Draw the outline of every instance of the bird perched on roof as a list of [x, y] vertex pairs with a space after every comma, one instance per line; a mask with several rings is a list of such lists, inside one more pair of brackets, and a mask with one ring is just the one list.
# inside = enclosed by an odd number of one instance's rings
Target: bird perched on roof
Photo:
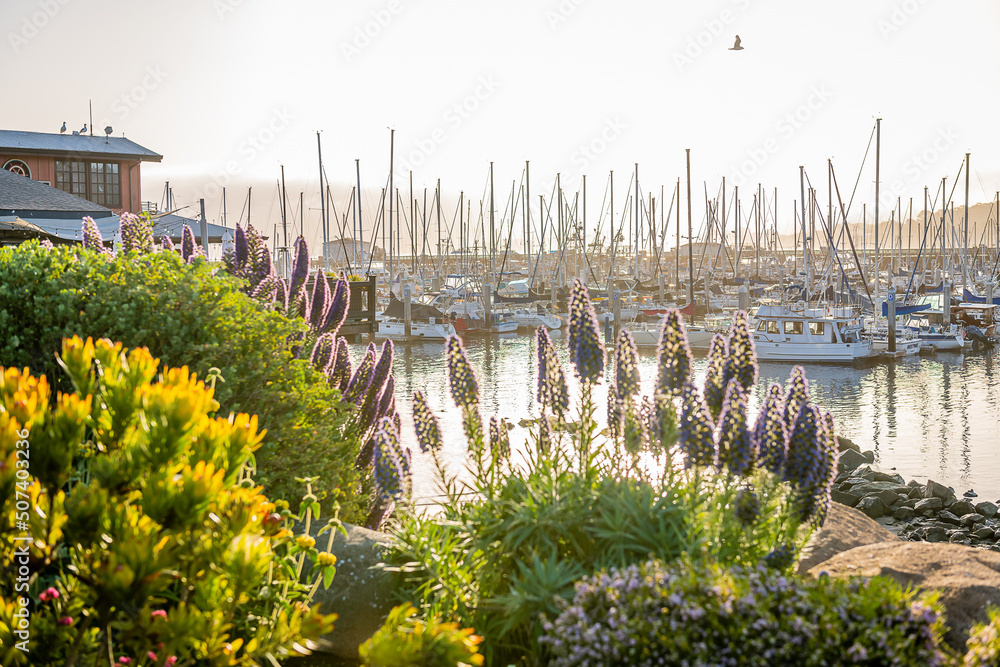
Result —
[[741, 46], [741, 40], [740, 38], [737, 34], [735, 38], [734, 46], [729, 49], [730, 50], [743, 50], [744, 47]]
[[85, 123], [83, 127], [79, 132], [80, 134], [84, 134], [88, 131], [88, 127], [86, 123]]
[[65, 121], [64, 121], [60, 129], [60, 133], [65, 133], [67, 130], [67, 126]]

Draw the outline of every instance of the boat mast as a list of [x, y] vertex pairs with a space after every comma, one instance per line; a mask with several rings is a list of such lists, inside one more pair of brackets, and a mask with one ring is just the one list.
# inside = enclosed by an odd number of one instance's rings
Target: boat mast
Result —
[[[394, 184], [394, 129], [390, 129], [390, 158], [389, 217], [389, 265], [388, 278], [390, 295], [392, 293], [393, 277], [393, 252], [394, 248], [393, 239], [393, 214]], [[327, 235], [324, 231], [324, 239]]]
[[[361, 200], [360, 167], [360, 160], [356, 159], [357, 196], [357, 213], [358, 235], [361, 245], [361, 260], [356, 264], [360, 267], [364, 265], [364, 251], [363, 228], [363, 224]], [[357, 248], [357, 240], [354, 247]]]
[[640, 236], [640, 214], [639, 210], [640, 202], [640, 195], [638, 175], [638, 163], [635, 163], [635, 200], [634, 205], [635, 227], [635, 247], [634, 270], [634, 277], [638, 282], [639, 278], [639, 260]]
[[879, 303], [880, 288], [879, 281], [880, 270], [879, 263], [879, 212], [880, 180], [880, 128], [881, 118], [876, 118], [876, 125], [875, 186], [875, 205], [874, 236], [875, 248], [874, 255], [875, 259], [874, 276], [874, 296], [873, 305], [875, 309], [876, 320], [881, 312], [881, 307]]
[[[689, 247], [688, 252], [689, 284], [688, 288], [689, 296], [689, 302], [694, 312], [694, 289], [693, 266], [693, 236], [692, 213], [691, 190], [690, 163], [690, 149], [685, 149], [686, 153], [687, 195], [688, 240]], [[694, 317], [692, 314], [692, 322]]]
[[804, 293], [807, 306], [809, 302], [809, 290], [810, 286], [809, 275], [809, 266], [806, 243], [807, 245], [806, 236], [807, 238], [806, 218], [805, 185], [804, 178], [804, 166], [800, 165], [800, 185], [801, 207], [802, 243], [804, 274]]
[[328, 243], [325, 201], [323, 181], [323, 169], [320, 132], [317, 131], [318, 166], [319, 170], [319, 186], [321, 198], [321, 218], [323, 245], [323, 266], [324, 270], [328, 270], [327, 253], [327, 247]]
[[965, 163], [965, 207], [964, 222], [963, 245], [963, 267], [962, 271], [963, 283], [963, 287], [967, 288], [969, 284], [968, 277], [968, 231], [969, 209], [969, 177], [970, 153], [967, 152]]

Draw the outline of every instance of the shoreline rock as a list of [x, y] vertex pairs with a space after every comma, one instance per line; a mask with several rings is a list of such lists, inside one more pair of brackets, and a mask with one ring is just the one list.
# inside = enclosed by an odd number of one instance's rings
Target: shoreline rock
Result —
[[924, 485], [914, 480], [907, 481], [899, 474], [882, 472], [871, 468], [875, 453], [870, 451], [862, 452], [856, 444], [845, 438], [839, 437], [840, 454], [838, 461], [838, 472], [832, 492], [832, 498], [835, 502], [857, 509], [903, 540], [917, 542], [947, 542], [1000, 552], [1000, 519], [998, 515], [998, 504], [987, 501], [973, 502], [979, 498], [974, 490], [966, 491], [960, 499], [954, 489], [929, 479]]

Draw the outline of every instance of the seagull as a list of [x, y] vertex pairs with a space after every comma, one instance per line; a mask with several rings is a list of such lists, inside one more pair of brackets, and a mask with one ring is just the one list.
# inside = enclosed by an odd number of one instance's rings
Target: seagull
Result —
[[65, 121], [64, 121], [60, 129], [60, 133], [65, 133], [67, 130], [67, 126]]
[[88, 130], [87, 124], [85, 123], [83, 127], [79, 132], [81, 134], [85, 134]]
[[737, 34], [735, 38], [734, 46], [729, 49], [730, 50], [743, 50], [743, 47], [741, 45], [741, 40], [740, 38]]

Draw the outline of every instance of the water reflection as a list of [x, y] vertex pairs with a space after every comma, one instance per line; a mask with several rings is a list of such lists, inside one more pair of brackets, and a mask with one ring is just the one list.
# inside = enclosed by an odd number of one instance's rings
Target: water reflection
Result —
[[[877, 453], [877, 463], [885, 469], [894, 468], [906, 478], [924, 481], [929, 477], [954, 487], [959, 494], [971, 487], [984, 499], [1000, 499], [1000, 409], [993, 351], [964, 354], [942, 353], [930, 358], [908, 358], [892, 364], [860, 368], [830, 365], [810, 365], [805, 368], [813, 400], [833, 415], [838, 433]], [[421, 389], [441, 421], [445, 445], [445, 459], [450, 469], [461, 470], [466, 457], [460, 416], [450, 398], [443, 359], [444, 343], [423, 342], [397, 345], [394, 369], [405, 444], [415, 451], [415, 494], [424, 497], [434, 494], [434, 483], [420, 457], [413, 432], [411, 410], [413, 390]], [[536, 353], [533, 335], [467, 339], [466, 347], [479, 380], [481, 411], [485, 420], [494, 414], [512, 423], [511, 444], [524, 443], [528, 432], [519, 422], [535, 418]], [[755, 416], [765, 391], [772, 382], [785, 383], [794, 365], [788, 363], [765, 362], [760, 365], [760, 380], [749, 402], [750, 415]], [[640, 352], [642, 392], [650, 395], [655, 379], [655, 354], [652, 350]], [[574, 398], [578, 387], [567, 354], [565, 337], [555, 334], [552, 339], [562, 361]], [[606, 380], [595, 391], [599, 419], [603, 422], [607, 387]], [[693, 366], [696, 385], [702, 385], [706, 360], [695, 358]], [[355, 359], [359, 358], [364, 345], [352, 346]]]

